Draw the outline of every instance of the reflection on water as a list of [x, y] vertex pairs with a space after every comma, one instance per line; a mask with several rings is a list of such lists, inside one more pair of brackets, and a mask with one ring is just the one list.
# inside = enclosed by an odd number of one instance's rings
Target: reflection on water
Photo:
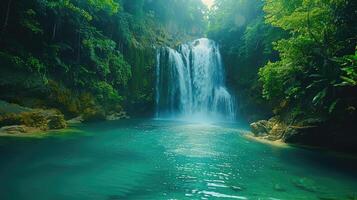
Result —
[[123, 122], [104, 122], [80, 127], [84, 134], [75, 133], [42, 139], [20, 139], [0, 138], [0, 199], [19, 200], [81, 200], [164, 199], [286, 199], [353, 199], [357, 194], [357, 175], [355, 171], [357, 164], [352, 160], [334, 157], [321, 153], [291, 148], [283, 149], [249, 141], [240, 136], [238, 124], [190, 124], [182, 122], [132, 120]]

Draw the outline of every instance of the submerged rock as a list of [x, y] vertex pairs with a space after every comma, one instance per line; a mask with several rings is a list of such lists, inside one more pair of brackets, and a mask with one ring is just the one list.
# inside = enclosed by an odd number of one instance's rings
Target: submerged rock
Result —
[[310, 192], [317, 192], [318, 190], [315, 184], [315, 182], [310, 179], [306, 178], [299, 178], [301, 179], [297, 179], [293, 181], [294, 186], [302, 190], [304, 190]]
[[241, 191], [245, 190], [244, 186], [231, 186], [231, 189], [235, 191]]
[[275, 184], [274, 186], [274, 190], [281, 192], [282, 192], [286, 191], [285, 187], [284, 189], [280, 184]]

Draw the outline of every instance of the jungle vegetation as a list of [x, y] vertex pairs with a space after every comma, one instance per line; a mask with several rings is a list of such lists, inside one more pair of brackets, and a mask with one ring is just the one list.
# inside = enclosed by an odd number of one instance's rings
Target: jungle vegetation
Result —
[[217, 0], [209, 10], [200, 0], [6, 0], [0, 7], [1, 11], [0, 56], [0, 99], [31, 107], [55, 107], [69, 117], [80, 115], [104, 115], [110, 111], [126, 110], [133, 114], [150, 115], [154, 109], [155, 48], [159, 46], [174, 46], [198, 37], [208, 37], [219, 42], [228, 76], [227, 83], [239, 98], [239, 113], [242, 119], [250, 122], [276, 115], [289, 124], [310, 121], [302, 124], [311, 124], [328, 127], [348, 128], [356, 122], [357, 94], [357, 2], [353, 0]]

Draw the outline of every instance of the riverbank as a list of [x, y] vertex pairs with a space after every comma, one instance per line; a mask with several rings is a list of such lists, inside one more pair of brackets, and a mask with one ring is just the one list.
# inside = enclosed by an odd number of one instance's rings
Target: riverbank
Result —
[[282, 140], [270, 140], [266, 138], [262, 137], [256, 137], [253, 133], [247, 132], [248, 133], [244, 133], [243, 137], [248, 140], [261, 143], [270, 145], [275, 147], [284, 148], [288, 148], [289, 146], [290, 145], [286, 143]]
[[32, 108], [26, 107], [16, 104], [0, 100], [0, 137], [4, 136], [13, 137], [40, 137], [48, 135], [52, 132], [57, 131], [64, 131], [72, 124], [78, 124], [87, 122], [100, 121], [111, 121], [123, 119], [129, 119], [129, 116], [123, 111], [118, 113], [114, 112], [107, 115], [103, 114], [100, 115], [96, 112], [78, 116], [78, 117], [66, 120], [64, 115], [59, 110], [55, 109]]
[[294, 146], [301, 148], [306, 148], [316, 150], [322, 150], [332, 152], [336, 154], [348, 155], [350, 157], [356, 157], [356, 148], [355, 144], [357, 144], [356, 137], [351, 134], [352, 127], [347, 129], [339, 129], [335, 127], [333, 123], [328, 123], [318, 119], [306, 119], [303, 121], [287, 122], [277, 116], [276, 116], [267, 120], [261, 120], [250, 124], [251, 133], [246, 135], [245, 137], [264, 143], [280, 146], [283, 144]]

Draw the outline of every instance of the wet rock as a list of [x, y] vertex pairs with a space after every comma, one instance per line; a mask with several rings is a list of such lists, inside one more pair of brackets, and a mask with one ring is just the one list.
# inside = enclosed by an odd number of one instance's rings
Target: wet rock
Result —
[[29, 127], [33, 127], [38, 128], [42, 130], [48, 130], [48, 120], [47, 120], [45, 115], [39, 110], [37, 110], [35, 111], [23, 113], [21, 114], [22, 124], [23, 124]]
[[269, 120], [270, 127], [271, 127], [270, 131], [268, 135], [268, 139], [273, 141], [278, 140], [282, 138], [286, 130], [286, 125], [278, 120], [274, 118], [273, 118]]
[[23, 124], [29, 127], [33, 127], [38, 128], [44, 131], [54, 129], [59, 129], [66, 128], [67, 124], [64, 118], [63, 113], [62, 115], [59, 111], [53, 110], [47, 110], [37, 109], [27, 113], [22, 113], [21, 116]]
[[0, 127], [3, 126], [3, 132], [10, 134], [18, 134], [30, 132], [37, 132], [44, 131], [52, 129], [61, 129], [66, 127], [68, 125], [64, 119], [64, 115], [60, 111], [53, 109], [33, 109], [20, 106], [15, 104], [11, 104], [1, 101], [0, 104], [2, 105], [0, 109], [1, 110], [0, 115]]
[[10, 135], [17, 134], [21, 134], [26, 133], [26, 126], [22, 125], [15, 125], [11, 126], [5, 126], [1, 128], [0, 127], [0, 132], [2, 132], [6, 134], [12, 134]]
[[67, 121], [67, 123], [72, 124], [78, 124], [83, 122], [84, 120], [82, 116], [78, 116], [78, 117], [73, 118]]
[[123, 111], [118, 113], [113, 113], [107, 116], [106, 115], [106, 120], [112, 121], [116, 120], [125, 119], [129, 119], [129, 117], [126, 112]]
[[271, 128], [271, 127], [269, 122], [265, 120], [260, 120], [262, 121], [255, 122], [251, 124], [250, 123], [251, 131], [253, 132], [255, 136], [267, 135], [269, 132]]
[[253, 123], [250, 125], [251, 129], [255, 136], [259, 137], [263, 137], [266, 139], [274, 141], [282, 138], [286, 130], [286, 125], [276, 118], [271, 118], [269, 121], [263, 120]]

